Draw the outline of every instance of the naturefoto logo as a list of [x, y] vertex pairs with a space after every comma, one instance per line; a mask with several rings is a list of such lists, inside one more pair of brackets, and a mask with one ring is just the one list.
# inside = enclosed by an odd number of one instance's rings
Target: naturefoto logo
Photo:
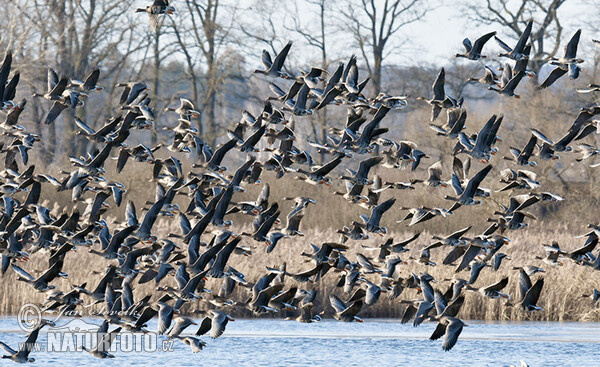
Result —
[[28, 333], [32, 331], [40, 324], [42, 317], [42, 313], [39, 307], [33, 304], [24, 304], [19, 310], [17, 317], [19, 327], [24, 331]]
[[[38, 341], [32, 350], [48, 352], [80, 352], [85, 350], [90, 351], [96, 350], [101, 347], [102, 351], [111, 353], [120, 352], [166, 352], [173, 351], [173, 339], [158, 338], [157, 334], [152, 332], [142, 333], [133, 333], [126, 331], [116, 330], [116, 328], [100, 331], [100, 325], [83, 319], [79, 317], [71, 319], [58, 326], [58, 321], [64, 315], [59, 315], [53, 322], [56, 326], [46, 329], [46, 341]], [[17, 317], [20, 329], [28, 333], [35, 329], [42, 321], [42, 311], [35, 305], [26, 303], [20, 310]], [[114, 339], [108, 335], [114, 333]], [[107, 344], [107, 335], [111, 341]]]

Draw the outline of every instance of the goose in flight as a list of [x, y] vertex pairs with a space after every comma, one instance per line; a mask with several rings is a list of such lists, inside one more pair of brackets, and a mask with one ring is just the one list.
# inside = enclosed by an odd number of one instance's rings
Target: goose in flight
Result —
[[158, 16], [163, 14], [172, 15], [174, 14], [176, 10], [174, 6], [169, 6], [169, 0], [154, 0], [153, 4], [147, 6], [144, 8], [138, 8], [134, 11], [137, 13], [143, 12], [148, 13], [149, 17], [150, 28], [153, 32], [157, 31], [158, 27]]
[[530, 57], [524, 53], [525, 48], [530, 36], [532, 29], [533, 24], [533, 20], [530, 20], [527, 24], [526, 28], [522, 32], [514, 48], [512, 48], [505, 43], [496, 36], [493, 37], [498, 44], [505, 52], [497, 54], [502, 57], [507, 57], [514, 60], [519, 60]]
[[537, 89], [544, 89], [549, 87], [557, 80], [568, 72], [570, 79], [577, 79], [581, 70], [578, 64], [584, 62], [584, 60], [576, 56], [579, 41], [581, 33], [581, 29], [579, 29], [572, 37], [569, 42], [565, 47], [565, 52], [563, 58], [551, 58], [550, 64], [556, 66], [550, 73], [544, 81]]
[[290, 49], [293, 43], [290, 40], [276, 56], [273, 61], [270, 54], [267, 50], [262, 50], [262, 56], [261, 60], [265, 69], [256, 69], [252, 72], [265, 75], [276, 77], [280, 77], [284, 79], [293, 79], [293, 77], [288, 73], [282, 70], [284, 62], [288, 55]]
[[472, 44], [469, 38], [465, 38], [462, 43], [465, 49], [465, 54], [458, 54], [460, 53], [455, 54], [455, 57], [459, 57], [466, 58], [470, 60], [478, 60], [482, 58], [486, 58], [487, 56], [481, 54], [483, 47], [487, 41], [497, 34], [493, 31], [484, 35], [480, 37]]

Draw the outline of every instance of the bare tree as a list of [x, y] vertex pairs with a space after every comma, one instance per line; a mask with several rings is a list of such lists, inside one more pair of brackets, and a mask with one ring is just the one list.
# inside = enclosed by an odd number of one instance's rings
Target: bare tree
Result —
[[[140, 45], [132, 48], [131, 39], [137, 36], [131, 31], [134, 24], [132, 17], [132, 4], [118, 0], [99, 1], [95, 0], [33, 0], [29, 1], [22, 0], [13, 2], [15, 9], [19, 11], [24, 27], [31, 31], [23, 48], [29, 50], [30, 63], [36, 68], [38, 76], [35, 80], [37, 85], [45, 85], [46, 67], [53, 66], [60, 72], [73, 78], [83, 78], [93, 67], [103, 64], [105, 60], [111, 60], [111, 65], [102, 65], [114, 72], [125, 65], [122, 61], [136, 51]], [[64, 130], [60, 135], [66, 139], [56, 140], [56, 123], [50, 126], [49, 139], [51, 147], [57, 140], [61, 145], [57, 149], [63, 149], [70, 153], [83, 149], [82, 145], [67, 144], [74, 131], [74, 114], [72, 110], [65, 110], [64, 117]], [[86, 116], [86, 107], [78, 112], [85, 120]], [[99, 116], [95, 123], [101, 118], [102, 114], [92, 114], [92, 116]], [[53, 148], [48, 150], [49, 155], [56, 152]]]
[[230, 69], [224, 66], [228, 56], [226, 49], [235, 42], [232, 32], [236, 19], [236, 8], [217, 0], [185, 0], [187, 17], [177, 22], [173, 22], [171, 26], [181, 52], [184, 56], [191, 82], [193, 101], [199, 105], [202, 115], [198, 125], [199, 132], [209, 143], [213, 143], [217, 136], [218, 127], [216, 119], [216, 111], [219, 107], [217, 98], [223, 87], [223, 82], [229, 75]]
[[366, 62], [367, 69], [372, 81], [372, 87], [378, 93], [382, 88], [382, 66], [385, 58], [393, 52], [403, 42], [397, 34], [400, 29], [423, 18], [429, 10], [428, 2], [424, 0], [347, 0], [340, 8], [344, 27], [352, 34]]
[[558, 16], [558, 10], [567, 0], [521, 0], [517, 1], [501, 0], [474, 1], [465, 7], [475, 21], [488, 25], [498, 25], [509, 30], [517, 39], [530, 19], [534, 19], [534, 25], [531, 35], [532, 53], [530, 57], [530, 64], [533, 70], [538, 70], [547, 60], [555, 55], [560, 49], [560, 43], [563, 28]]
[[[305, 0], [306, 5], [310, 8], [303, 7], [303, 12], [310, 11], [316, 15], [311, 20], [317, 19], [317, 22], [309, 22], [306, 24], [301, 23], [301, 12], [296, 2], [295, 12], [296, 16], [292, 17], [293, 25], [286, 25], [285, 28], [290, 32], [299, 34], [311, 48], [316, 49], [319, 53], [320, 67], [325, 70], [329, 67], [332, 61], [328, 56], [330, 38], [331, 34], [330, 29], [333, 28], [328, 21], [331, 17], [331, 9], [327, 7], [328, 2], [325, 0]], [[316, 113], [316, 117], [310, 120], [314, 139], [322, 142], [326, 142], [327, 127], [329, 126], [328, 109], [323, 109]]]

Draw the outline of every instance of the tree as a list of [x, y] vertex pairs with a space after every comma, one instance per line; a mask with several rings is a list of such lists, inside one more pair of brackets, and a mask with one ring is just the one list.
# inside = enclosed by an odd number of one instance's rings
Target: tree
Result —
[[[330, 34], [327, 19], [331, 18], [330, 9], [328, 9], [326, 0], [305, 0], [306, 4], [310, 6], [309, 11], [315, 10], [313, 14], [317, 14], [318, 19], [316, 27], [306, 24], [302, 24], [299, 8], [297, 2], [295, 10], [296, 16], [292, 17], [293, 22], [293, 26], [285, 26], [288, 31], [299, 34], [311, 48], [318, 50], [319, 54], [320, 67], [326, 71], [332, 61], [328, 57], [329, 46], [328, 43]], [[316, 112], [315, 118], [310, 119], [314, 139], [319, 140], [324, 143], [326, 142], [327, 127], [329, 126], [328, 113], [328, 109], [326, 108]]]
[[532, 51], [530, 57], [530, 66], [533, 70], [537, 70], [550, 58], [556, 55], [560, 48], [561, 37], [563, 29], [558, 16], [558, 10], [567, 0], [521, 0], [517, 1], [507, 0], [485, 0], [485, 2], [477, 1], [466, 6], [466, 11], [470, 13], [473, 19], [477, 22], [488, 25], [498, 25], [511, 31], [515, 38], [519, 38], [529, 19], [534, 19], [534, 25], [531, 36]]
[[[29, 54], [29, 62], [37, 70], [36, 77], [25, 82], [30, 84], [45, 85], [47, 67], [55, 67], [58, 72], [73, 78], [81, 79], [94, 67], [102, 65], [103, 69], [101, 83], [109, 77], [115, 76], [125, 63], [123, 61], [143, 46], [143, 42], [133, 45], [131, 41], [138, 38], [132, 30], [134, 26], [132, 4], [118, 0], [107, 0], [103, 1], [93, 0], [20, 0], [13, 2], [14, 9], [19, 12], [20, 21], [29, 32], [27, 39], [21, 46], [21, 53], [25, 52]], [[50, 124], [47, 151], [51, 159], [57, 151], [65, 151], [72, 154], [85, 148], [83, 145], [68, 144], [74, 132], [74, 111], [66, 110], [62, 115], [64, 119], [64, 129], [61, 133], [62, 139], [56, 140], [56, 124]], [[99, 112], [108, 107], [107, 100], [96, 107], [95, 113], [87, 114], [88, 106], [77, 111], [84, 120], [91, 114], [97, 123], [105, 115]], [[113, 84], [107, 86], [109, 91], [114, 88]], [[115, 63], [104, 64], [107, 59]], [[32, 105], [37, 105], [39, 101], [32, 101]], [[54, 148], [56, 141], [61, 145]]]
[[218, 106], [217, 96], [223, 89], [223, 82], [229, 76], [230, 68], [223, 67], [229, 54], [226, 51], [227, 47], [235, 43], [232, 30], [236, 20], [236, 9], [217, 0], [185, 0], [187, 17], [172, 23], [172, 29], [187, 66], [187, 72], [190, 77], [193, 101], [198, 105], [202, 115], [198, 123], [198, 130], [201, 136], [210, 144], [214, 143], [218, 129], [216, 118]]
[[375, 92], [381, 91], [382, 83], [382, 68], [385, 58], [393, 52], [402, 42], [396, 36], [400, 29], [423, 18], [429, 10], [428, 2], [424, 0], [347, 0], [340, 9], [345, 30], [350, 31], [354, 38], [366, 63], [368, 72], [372, 80], [371, 84]]

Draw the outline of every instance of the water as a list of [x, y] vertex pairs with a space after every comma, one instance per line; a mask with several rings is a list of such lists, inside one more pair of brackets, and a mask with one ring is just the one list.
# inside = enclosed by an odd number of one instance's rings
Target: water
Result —
[[[35, 366], [63, 365], [67, 362], [72, 365], [113, 366], [117, 365], [130, 366], [150, 365], [157, 366], [368, 366], [501, 366], [520, 365], [520, 360], [525, 360], [531, 366], [600, 366], [600, 323], [520, 322], [489, 323], [471, 322], [463, 331], [456, 346], [449, 353], [441, 350], [441, 341], [427, 340], [436, 325], [426, 324], [416, 328], [390, 320], [368, 320], [364, 323], [344, 323], [331, 320], [310, 324], [279, 320], [237, 320], [228, 324], [224, 335], [215, 341], [205, 336], [200, 338], [208, 344], [200, 353], [192, 354], [188, 346], [178, 341], [164, 346], [174, 349], [168, 352], [115, 352], [116, 359], [97, 359], [85, 352], [32, 352], [30, 356], [36, 359]], [[18, 329], [15, 318], [0, 319], [0, 340], [15, 348], [25, 339], [24, 333]], [[48, 334], [42, 332], [38, 341], [45, 348]], [[86, 319], [88, 323], [100, 324], [102, 320]], [[165, 337], [159, 336], [157, 343], [160, 348]], [[149, 324], [149, 330], [156, 330], [156, 322]], [[58, 327], [66, 324], [68, 320], [59, 320]], [[195, 332], [197, 326], [191, 326], [187, 332]]]

